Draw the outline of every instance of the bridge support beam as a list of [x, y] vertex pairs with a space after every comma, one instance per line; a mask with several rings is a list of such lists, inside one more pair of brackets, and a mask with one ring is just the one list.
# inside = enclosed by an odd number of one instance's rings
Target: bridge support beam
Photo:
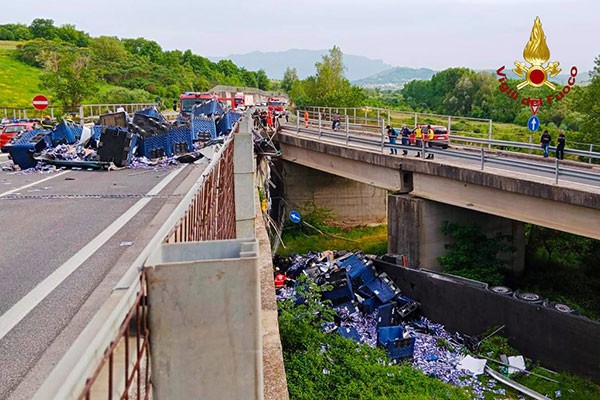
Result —
[[[512, 255], [512, 264], [508, 266], [514, 271], [519, 272], [524, 269], [524, 223], [496, 216], [420, 198], [408, 194], [390, 194], [388, 198], [388, 249], [389, 253], [403, 254], [407, 256], [409, 267], [424, 268], [441, 271], [442, 267], [436, 259], [447, 252], [446, 248], [451, 242], [451, 238], [441, 232], [443, 222], [447, 221], [460, 224], [476, 224], [489, 237], [499, 232], [503, 234], [512, 236], [512, 244], [516, 250]], [[509, 255], [499, 255], [507, 259]]]
[[355, 225], [373, 223], [385, 223], [387, 208], [387, 190], [348, 179], [294, 163], [283, 161], [283, 173], [285, 181], [284, 195], [289, 206], [301, 209], [314, 206], [331, 210], [332, 216], [341, 224]]

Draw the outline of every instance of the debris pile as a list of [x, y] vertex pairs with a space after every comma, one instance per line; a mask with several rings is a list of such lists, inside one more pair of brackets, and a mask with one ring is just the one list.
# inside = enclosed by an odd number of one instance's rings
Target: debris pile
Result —
[[486, 393], [505, 396], [505, 389], [499, 386], [494, 379], [481, 380], [477, 377], [484, 372], [486, 361], [466, 355], [474, 338], [446, 331], [443, 325], [435, 323], [419, 315], [420, 304], [407, 296], [403, 296], [396, 284], [384, 273], [379, 273], [374, 269], [372, 259], [359, 252], [328, 252], [303, 254], [287, 258], [275, 258], [275, 284], [278, 301], [290, 300], [300, 305], [305, 301], [302, 294], [306, 289], [299, 277], [303, 275], [322, 288], [321, 298], [336, 311], [335, 321], [322, 324], [323, 331], [332, 334], [336, 333], [344, 337], [373, 347], [378, 346], [385, 349], [391, 363], [396, 363], [402, 360], [412, 361], [412, 365], [426, 374], [456, 386], [471, 388], [474, 399], [484, 399]]
[[[94, 169], [110, 169], [126, 167], [137, 168], [149, 168], [173, 163], [173, 159], [182, 162], [192, 162], [204, 156], [201, 150], [221, 141], [223, 136], [227, 136], [241, 117], [239, 113], [225, 110], [214, 100], [193, 107], [191, 118], [170, 123], [154, 106], [135, 112], [131, 119], [125, 111], [103, 114], [93, 127], [82, 126], [66, 119], [51, 129], [24, 131], [14, 136], [2, 150], [9, 152], [12, 164], [2, 166], [3, 170], [14, 169], [17, 165], [21, 170], [34, 169], [39, 162], [60, 167]], [[203, 114], [209, 110], [210, 116]]]

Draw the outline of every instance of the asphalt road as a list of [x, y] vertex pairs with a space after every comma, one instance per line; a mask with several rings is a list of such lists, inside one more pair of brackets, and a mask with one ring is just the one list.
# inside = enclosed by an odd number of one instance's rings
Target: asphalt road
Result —
[[[175, 166], [159, 170], [80, 171], [72, 170], [59, 172], [22, 174], [0, 171], [0, 399], [29, 399], [73, 341], [101, 306], [113, 287], [161, 225], [162, 220], [179, 202], [182, 196], [205, 168], [204, 164]], [[162, 182], [165, 187], [156, 195], [147, 195]], [[122, 226], [115, 221], [131, 216]]]

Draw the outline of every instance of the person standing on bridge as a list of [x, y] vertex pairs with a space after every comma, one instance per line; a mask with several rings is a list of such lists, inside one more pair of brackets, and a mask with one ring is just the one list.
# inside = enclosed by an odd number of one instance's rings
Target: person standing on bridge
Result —
[[540, 140], [541, 142], [541, 146], [543, 150], [544, 154], [544, 157], [547, 158], [549, 154], [549, 149], [550, 143], [552, 139], [550, 134], [549, 134], [548, 130], [544, 130]]
[[562, 160], [564, 159], [564, 150], [566, 142], [566, 138], [563, 130], [559, 130], [559, 135], [557, 140], [556, 155], [557, 159]]
[[[393, 128], [389, 125], [386, 126], [388, 138], [391, 145], [395, 145], [397, 142], [398, 133], [396, 129]], [[396, 154], [397, 156], [397, 149], [395, 146], [391, 146], [393, 147], [390, 147], [390, 154]]]
[[[411, 132], [410, 131], [407, 127], [406, 125], [403, 125], [401, 132], [402, 138], [402, 145], [407, 146], [409, 146], [410, 143], [409, 138]], [[405, 149], [403, 149], [403, 155], [408, 155], [408, 151]]]
[[305, 127], [308, 128], [309, 124], [309, 112], [306, 110], [304, 113], [304, 117]]
[[422, 146], [423, 132], [420, 126], [417, 126], [417, 127], [414, 132], [415, 132], [415, 138], [416, 142], [415, 142], [418, 149], [417, 152], [416, 157], [420, 157], [421, 156], [421, 152], [420, 150]]
[[[427, 127], [426, 132], [423, 132], [424, 137], [427, 142], [428, 148], [432, 148], [433, 146], [434, 134], [435, 136], [434, 131], [431, 127], [431, 125], [427, 125]], [[431, 153], [429, 154], [428, 154], [426, 158], [429, 159], [433, 159], [435, 154]]]

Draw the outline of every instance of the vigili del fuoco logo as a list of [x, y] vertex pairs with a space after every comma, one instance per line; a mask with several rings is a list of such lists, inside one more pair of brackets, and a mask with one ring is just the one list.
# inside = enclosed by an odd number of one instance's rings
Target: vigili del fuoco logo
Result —
[[[550, 51], [546, 42], [546, 37], [542, 28], [540, 18], [536, 16], [529, 40], [523, 51], [523, 57], [527, 63], [515, 60], [513, 72], [518, 76], [524, 80], [514, 88], [509, 86], [506, 75], [504, 72], [505, 66], [500, 67], [496, 72], [499, 77], [499, 90], [515, 101], [521, 100], [521, 104], [530, 106], [534, 115], [544, 103], [550, 105], [557, 101], [561, 101], [564, 97], [570, 93], [571, 89], [575, 84], [578, 69], [573, 65], [570, 70], [570, 75], [566, 85], [561, 89], [557, 89], [556, 83], [551, 82], [550, 79], [556, 76], [562, 71], [559, 67], [560, 62], [556, 61], [547, 62], [550, 60]], [[546, 86], [555, 92], [543, 98], [522, 97], [518, 91], [527, 86], [538, 88]]]

